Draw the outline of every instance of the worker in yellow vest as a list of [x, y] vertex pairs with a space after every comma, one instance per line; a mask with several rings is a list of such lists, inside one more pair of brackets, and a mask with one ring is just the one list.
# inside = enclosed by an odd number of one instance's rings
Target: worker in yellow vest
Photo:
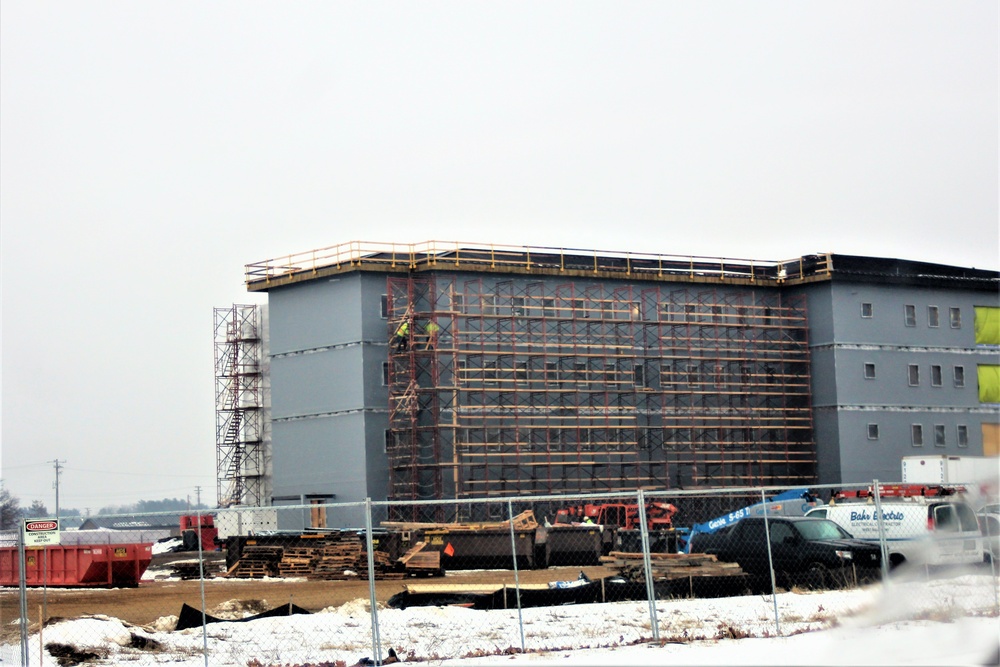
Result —
[[425, 328], [427, 335], [427, 340], [425, 349], [430, 350], [435, 348], [440, 327], [433, 319], [427, 323]]
[[395, 348], [396, 353], [397, 352], [407, 351], [410, 324], [408, 314], [398, 326], [391, 343]]

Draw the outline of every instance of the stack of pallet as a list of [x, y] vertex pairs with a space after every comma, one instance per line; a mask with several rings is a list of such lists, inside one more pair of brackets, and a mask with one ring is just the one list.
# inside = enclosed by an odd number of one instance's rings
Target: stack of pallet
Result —
[[315, 549], [308, 547], [285, 547], [281, 559], [278, 564], [278, 571], [280, 576], [285, 577], [306, 577], [312, 573], [315, 562]]
[[283, 555], [283, 548], [279, 546], [248, 546], [243, 549], [240, 559], [227, 571], [227, 576], [241, 578], [255, 578], [274, 577], [279, 575], [279, 564]]
[[313, 566], [311, 578], [329, 580], [338, 580], [357, 579], [361, 571], [367, 572], [367, 563], [363, 561], [364, 554], [359, 536], [353, 534], [336, 537], [331, 536], [327, 538], [326, 543], [316, 549], [316, 561]]
[[[368, 561], [360, 538], [356, 533], [337, 533], [309, 540], [309, 544], [297, 544], [289, 546], [245, 546], [240, 559], [227, 571], [227, 576], [236, 578], [295, 577], [329, 580], [347, 580], [367, 577]], [[373, 559], [376, 579], [401, 578], [405, 576], [384, 552], [375, 551]]]
[[[720, 576], [737, 576], [745, 574], [737, 563], [720, 562], [712, 554], [650, 553], [652, 579], [656, 581], [661, 581], [693, 577]], [[617, 552], [613, 551], [607, 556], [601, 556], [600, 561], [606, 566], [616, 568], [623, 577], [632, 581], [645, 582], [643, 553]]]

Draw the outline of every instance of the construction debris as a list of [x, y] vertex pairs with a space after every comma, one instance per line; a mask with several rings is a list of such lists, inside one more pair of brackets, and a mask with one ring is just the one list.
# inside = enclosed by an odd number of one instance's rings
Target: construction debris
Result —
[[401, 530], [430, 529], [443, 529], [451, 531], [467, 531], [488, 530], [509, 529], [512, 521], [515, 531], [534, 530], [539, 526], [532, 510], [527, 510], [515, 516], [511, 520], [488, 522], [406, 522], [384, 521], [379, 524], [383, 527]]
[[[741, 576], [745, 574], [737, 563], [719, 562], [715, 555], [705, 554], [662, 553], [650, 553], [652, 579], [656, 581], [665, 581], [683, 578], [717, 576]], [[637, 553], [612, 551], [609, 555], [600, 557], [600, 561], [608, 567], [616, 568], [622, 576], [631, 581], [645, 582], [643, 554]]]

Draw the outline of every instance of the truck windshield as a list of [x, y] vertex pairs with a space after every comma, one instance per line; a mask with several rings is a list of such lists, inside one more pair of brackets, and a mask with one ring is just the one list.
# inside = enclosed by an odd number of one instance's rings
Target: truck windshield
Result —
[[833, 521], [824, 519], [819, 519], [814, 521], [803, 521], [795, 523], [795, 527], [805, 540], [843, 539], [852, 537], [846, 531]]

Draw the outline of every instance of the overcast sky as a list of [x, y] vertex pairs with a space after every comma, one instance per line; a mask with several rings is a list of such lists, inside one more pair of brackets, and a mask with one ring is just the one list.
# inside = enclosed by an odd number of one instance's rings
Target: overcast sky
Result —
[[215, 504], [213, 308], [264, 300], [243, 287], [245, 264], [353, 240], [415, 242], [432, 239], [774, 260], [821, 252], [874, 255], [998, 269], [998, 4], [994, 1], [614, 2], [48, 2], [4, 0], [0, 8], [0, 243], [2, 262], [2, 479], [25, 507], [37, 499], [55, 508], [54, 459], [62, 462], [60, 506], [84, 509], [173, 496]]

